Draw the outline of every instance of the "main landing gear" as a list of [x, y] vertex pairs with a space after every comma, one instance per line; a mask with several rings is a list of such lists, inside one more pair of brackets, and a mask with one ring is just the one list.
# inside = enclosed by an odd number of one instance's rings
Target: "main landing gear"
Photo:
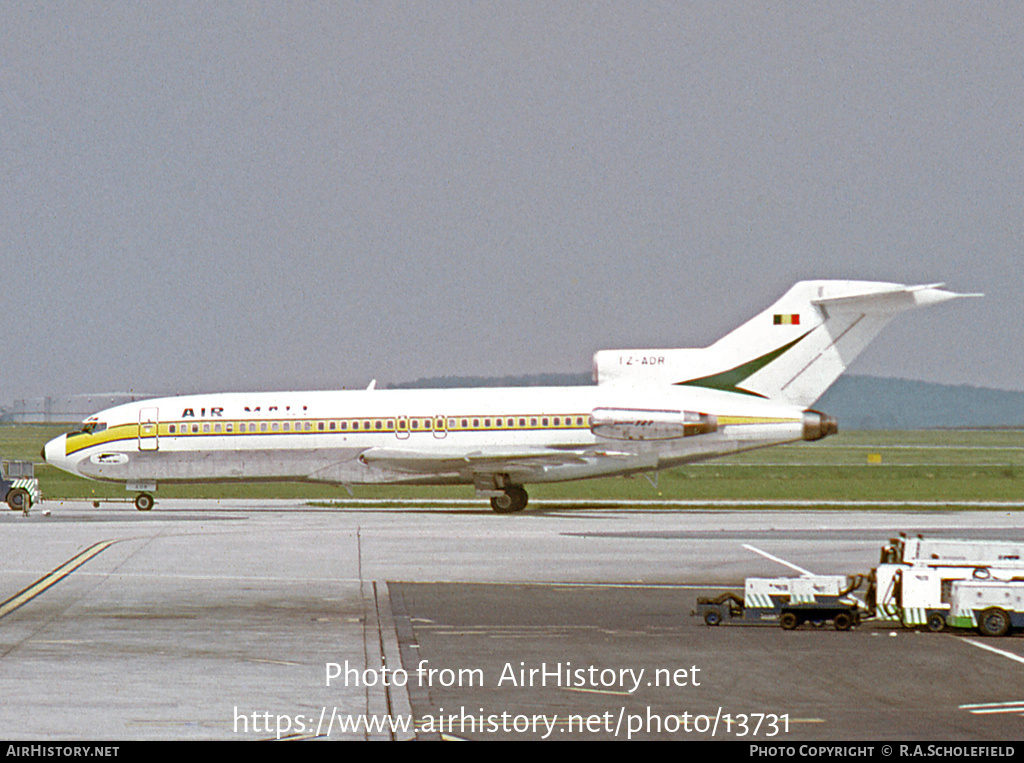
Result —
[[522, 486], [514, 485], [503, 488], [503, 494], [489, 498], [493, 511], [500, 514], [504, 514], [521, 512], [526, 506], [528, 501], [528, 495], [526, 490]]

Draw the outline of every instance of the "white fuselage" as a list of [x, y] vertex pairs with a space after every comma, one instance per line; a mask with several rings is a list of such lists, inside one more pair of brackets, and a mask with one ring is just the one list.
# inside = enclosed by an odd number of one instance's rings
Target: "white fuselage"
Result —
[[[82, 430], [54, 439], [43, 448], [45, 461], [72, 473], [95, 479], [125, 482], [130, 490], [151, 491], [160, 482], [298, 480], [348, 484], [376, 483], [473, 484], [498, 513], [521, 511], [528, 501], [524, 485], [650, 471], [759, 447], [824, 437], [838, 430], [833, 419], [808, 409], [896, 313], [961, 297], [933, 285], [909, 286], [873, 281], [800, 281], [769, 307], [708, 347], [661, 350], [606, 350], [594, 355], [594, 387], [252, 393], [200, 395], [141, 401], [112, 408], [87, 419]], [[137, 509], [149, 510], [154, 500], [146, 491], [136, 498]]]
[[800, 407], [742, 394], [674, 386], [642, 387], [615, 384], [588, 387], [433, 390], [382, 390], [212, 394], [147, 400], [114, 407], [89, 418], [83, 431], [60, 436], [46, 445], [44, 455], [48, 463], [86, 478], [131, 483], [201, 481], [297, 480], [347, 484], [380, 483], [476, 483], [479, 489], [505, 484], [560, 481], [653, 470], [748, 449], [812, 438], [823, 417]]

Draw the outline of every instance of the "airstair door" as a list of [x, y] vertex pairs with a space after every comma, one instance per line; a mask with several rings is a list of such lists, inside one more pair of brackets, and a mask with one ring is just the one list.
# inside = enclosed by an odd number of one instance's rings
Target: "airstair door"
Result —
[[159, 427], [158, 420], [158, 408], [155, 407], [141, 408], [139, 414], [138, 446], [140, 451], [154, 451], [158, 450], [159, 443], [158, 432]]

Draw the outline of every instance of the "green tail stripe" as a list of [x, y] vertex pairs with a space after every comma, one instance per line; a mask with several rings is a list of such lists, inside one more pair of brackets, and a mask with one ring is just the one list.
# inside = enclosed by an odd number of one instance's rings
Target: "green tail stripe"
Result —
[[738, 387], [740, 383], [781, 356], [812, 332], [810, 330], [793, 341], [777, 349], [732, 369], [701, 378], [675, 383], [679, 386], [694, 386], [733, 392], [738, 392], [759, 397], [765, 396]]

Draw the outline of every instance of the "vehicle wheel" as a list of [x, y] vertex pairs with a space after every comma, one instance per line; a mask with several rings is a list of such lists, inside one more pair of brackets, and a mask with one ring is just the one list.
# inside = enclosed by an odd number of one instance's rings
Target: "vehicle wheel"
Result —
[[500, 496], [492, 497], [490, 501], [493, 510], [497, 513], [503, 514], [520, 512], [526, 507], [528, 500], [528, 495], [526, 490], [521, 486], [510, 486], [504, 490], [504, 494]]
[[31, 507], [32, 503], [30, 494], [23, 488], [14, 488], [7, 493], [6, 497], [6, 501], [10, 509], [16, 511], [23, 511], [27, 508]]
[[933, 613], [927, 617], [927, 629], [932, 632], [941, 632], [945, 630], [946, 626], [946, 621], [942, 614], [938, 613]]
[[722, 619], [721, 613], [716, 610], [710, 610], [705, 613], [704, 618], [705, 623], [709, 626], [717, 626], [721, 623]]
[[852, 618], [850, 614], [845, 612], [839, 612], [833, 619], [833, 624], [835, 629], [839, 631], [846, 631], [850, 629], [852, 625]]
[[782, 628], [786, 630], [791, 630], [796, 628], [799, 624], [798, 616], [792, 612], [784, 612], [780, 618], [779, 623]]
[[134, 503], [137, 510], [142, 511], [150, 511], [154, 505], [154, 499], [149, 493], [141, 493], [136, 496]]
[[991, 608], [982, 612], [978, 620], [978, 629], [983, 635], [995, 637], [1005, 636], [1009, 631], [1011, 623], [1008, 613], [999, 608]]

